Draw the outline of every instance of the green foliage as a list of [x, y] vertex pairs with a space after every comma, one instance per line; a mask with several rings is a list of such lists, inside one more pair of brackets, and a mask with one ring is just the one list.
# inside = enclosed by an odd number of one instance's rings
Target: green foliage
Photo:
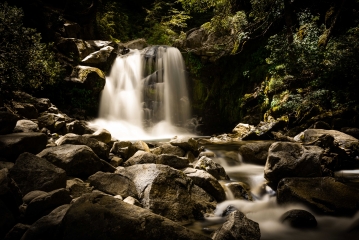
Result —
[[40, 34], [33, 29], [23, 27], [23, 11], [19, 8], [10, 6], [6, 3], [0, 3], [0, 91], [23, 90], [32, 91], [36, 89], [41, 89], [48, 85], [54, 84], [60, 77], [62, 71], [60, 65], [56, 60], [54, 55], [51, 51], [51, 45], [42, 43], [40, 42], [41, 38]]

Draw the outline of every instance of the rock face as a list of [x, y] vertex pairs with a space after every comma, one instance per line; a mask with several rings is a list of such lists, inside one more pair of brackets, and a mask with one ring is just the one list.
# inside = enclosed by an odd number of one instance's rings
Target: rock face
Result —
[[[114, 52], [114, 48], [110, 46], [106, 46], [97, 51], [90, 54], [83, 59], [82, 58], [81, 64], [84, 65], [98, 68], [102, 70], [102, 71], [106, 71], [111, 65], [112, 61], [114, 60], [117, 55], [118, 54], [113, 53]], [[113, 55], [114, 54], [114, 56], [110, 56]]]
[[74, 68], [72, 73], [70, 77], [65, 79], [66, 80], [75, 84], [77, 84], [76, 86], [90, 91], [94, 95], [99, 94], [103, 89], [105, 85], [105, 76], [103, 72], [99, 69], [94, 67], [82, 66], [78, 66]]
[[220, 180], [229, 180], [229, 178], [226, 173], [223, 167], [219, 164], [215, 162], [211, 159], [207, 157], [203, 156], [195, 163], [194, 168], [197, 169], [203, 170], [209, 173], [217, 179]]
[[318, 177], [322, 176], [321, 163], [321, 154], [323, 153], [323, 149], [319, 147], [315, 146], [303, 146], [297, 143], [280, 142], [276, 142], [271, 145], [268, 152], [268, 156], [264, 171], [264, 176], [269, 182], [269, 186], [275, 190], [279, 181], [283, 178], [288, 177]]
[[12, 133], [13, 130], [16, 125], [18, 118], [17, 116], [9, 112], [5, 111], [0, 111], [0, 134], [7, 134]]
[[38, 156], [43, 158], [57, 166], [65, 170], [68, 176], [81, 177], [87, 178], [89, 176], [109, 166], [115, 171], [115, 168], [103, 161], [87, 146], [83, 145], [70, 145], [67, 144], [55, 147], [51, 147], [44, 150], [37, 155]]
[[253, 142], [242, 145], [239, 149], [240, 154], [242, 155], [243, 159], [244, 162], [249, 163], [260, 165], [265, 165], [266, 163], [267, 158], [268, 154], [268, 150], [271, 145], [274, 142], [270, 142], [266, 141], [267, 142]]
[[47, 142], [47, 136], [42, 133], [34, 133], [31, 132], [27, 133], [16, 133], [4, 135], [0, 135], [0, 155], [10, 161], [14, 161], [21, 153], [28, 152], [36, 154], [43, 150], [46, 146]]
[[98, 172], [88, 178], [89, 181], [91, 186], [92, 186], [96, 189], [101, 191], [115, 196], [116, 195], [120, 195], [124, 198], [128, 197], [129, 196], [136, 198], [138, 198], [136, 187], [132, 180], [131, 180], [127, 177], [119, 174], [113, 173], [108, 173]]
[[87, 194], [78, 199], [69, 209], [65, 215], [61, 224], [61, 228], [60, 239], [73, 240], [81, 239], [94, 240], [110, 240], [115, 239], [138, 240], [136, 239], [151, 240], [159, 239], [168, 240], [172, 239], [185, 240], [202, 240], [210, 238], [193, 232], [178, 224], [153, 213], [149, 210], [140, 208], [123, 202], [110, 196], [105, 195], [98, 193]]
[[117, 171], [119, 173], [131, 179], [135, 184], [141, 202], [144, 208], [149, 209], [155, 213], [168, 218], [174, 221], [185, 223], [192, 222], [193, 220], [192, 208], [190, 191], [193, 183], [190, 178], [186, 177], [182, 172], [165, 165], [151, 164], [142, 164], [128, 167]]
[[17, 122], [13, 132], [35, 132], [39, 131], [39, 129], [38, 124], [34, 123], [33, 121], [27, 120], [21, 120], [17, 121]]
[[278, 185], [277, 198], [278, 203], [283, 204], [296, 202], [305, 204], [322, 213], [338, 215], [352, 215], [359, 210], [359, 190], [336, 181], [334, 178], [326, 177], [322, 178], [286, 178], [281, 180]]
[[230, 213], [227, 220], [220, 228], [216, 230], [212, 236], [212, 240], [259, 240], [261, 237], [260, 229], [259, 228], [259, 224], [247, 218], [242, 212], [238, 211], [233, 211], [235, 212]]
[[291, 227], [296, 228], [303, 228], [301, 229], [309, 228], [313, 228], [317, 227], [317, 222], [315, 218], [310, 212], [303, 210], [297, 209], [292, 210], [288, 211], [282, 215], [280, 219], [282, 223], [289, 224]]
[[10, 175], [15, 181], [21, 190], [22, 194], [24, 195], [31, 191], [36, 190], [51, 191], [60, 188], [66, 187], [66, 174], [63, 169], [59, 168], [47, 161], [30, 153], [22, 153], [18, 158], [13, 168], [10, 169]]

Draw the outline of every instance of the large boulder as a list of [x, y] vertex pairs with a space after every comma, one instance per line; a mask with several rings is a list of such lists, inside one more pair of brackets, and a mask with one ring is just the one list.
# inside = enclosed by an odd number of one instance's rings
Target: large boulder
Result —
[[22, 194], [24, 195], [31, 191], [36, 190], [51, 191], [57, 189], [66, 187], [66, 174], [64, 170], [55, 166], [51, 163], [45, 160], [30, 153], [22, 153], [17, 159], [14, 166], [10, 170], [10, 175], [14, 180], [17, 184], [21, 190]]
[[99, 171], [106, 169], [112, 170], [113, 173], [116, 169], [110, 165], [106, 162], [102, 160], [92, 151], [90, 147], [83, 145], [72, 145], [67, 144], [59, 146], [48, 148], [36, 155], [43, 158], [57, 166], [65, 170], [67, 175], [70, 176], [87, 178], [89, 176]]
[[16, 125], [13, 131], [14, 133], [19, 132], [38, 132], [39, 130], [38, 124], [37, 124], [30, 120], [24, 120], [26, 119], [17, 121]]
[[95, 95], [99, 94], [103, 89], [105, 85], [105, 81], [106, 82], [104, 73], [99, 69], [94, 67], [84, 66], [76, 66], [73, 70], [70, 77], [65, 79], [65, 80], [69, 82], [74, 84], [71, 86], [77, 87], [91, 91], [92, 94]]
[[268, 150], [271, 145], [274, 142], [268, 141], [260, 141], [256, 142], [250, 142], [240, 146], [239, 151], [243, 158], [243, 162], [250, 163], [260, 165], [265, 165], [266, 163], [267, 158], [268, 154]]
[[87, 122], [83, 121], [76, 120], [71, 122], [67, 124], [66, 125], [66, 131], [69, 133], [73, 133], [79, 135], [88, 134], [92, 134], [94, 131], [87, 126]]
[[136, 198], [138, 198], [137, 190], [135, 185], [133, 181], [127, 177], [120, 174], [114, 173], [110, 173], [98, 172], [93, 175], [89, 177], [88, 181], [89, 181], [91, 186], [92, 186], [96, 189], [108, 194], [114, 195], [120, 195], [124, 198], [128, 197], [129, 196]]
[[247, 218], [242, 212], [238, 211], [233, 211], [235, 212], [230, 213], [228, 217], [226, 222], [218, 229], [213, 233], [212, 238], [214, 240], [259, 240], [261, 237], [260, 229], [259, 228], [259, 224]]
[[60, 114], [45, 112], [43, 112], [37, 119], [38, 121], [39, 129], [46, 128], [52, 132], [57, 132], [61, 130], [66, 124], [66, 118], [64, 115]]
[[199, 154], [198, 149], [198, 141], [191, 137], [176, 137], [170, 141], [170, 144], [174, 146], [177, 146], [187, 151], [190, 151], [194, 153], [196, 157]]
[[191, 198], [191, 191], [192, 183], [191, 179], [185, 176], [182, 172], [165, 165], [153, 164], [140, 164], [117, 170], [118, 173], [131, 179], [135, 183], [140, 200], [144, 208], [149, 209], [153, 212], [177, 222], [188, 223], [193, 221]]
[[81, 239], [94, 240], [111, 240], [115, 239], [138, 240], [136, 239], [149, 240], [161, 239], [166, 240], [174, 239], [181, 240], [194, 240], [211, 239], [196, 232], [195, 233], [180, 225], [170, 220], [155, 214], [150, 211], [121, 201], [110, 196], [96, 193], [86, 194], [78, 199], [75, 203], [71, 205], [63, 219], [61, 225], [60, 239], [73, 240]]
[[57, 43], [57, 47], [59, 51], [66, 55], [72, 54], [71, 55], [71, 57], [75, 60], [84, 58], [90, 54], [95, 51], [95, 48], [89, 43], [80, 39], [72, 38], [61, 38]]
[[126, 43], [124, 45], [125, 48], [134, 49], [142, 50], [143, 49], [147, 47], [148, 45], [145, 39], [141, 38], [142, 39], [136, 39]]
[[126, 167], [138, 164], [156, 163], [157, 159], [157, 155], [139, 150], [122, 165], [125, 167]]
[[33, 104], [27, 103], [13, 102], [13, 107], [17, 114], [24, 117], [28, 119], [36, 119], [38, 116], [38, 112], [36, 108], [35, 108]]
[[90, 54], [83, 59], [82, 58], [81, 64], [87, 66], [95, 67], [100, 69], [105, 72], [106, 71], [110, 68], [112, 63], [115, 59], [117, 55], [114, 48], [110, 46], [106, 46], [97, 51]]
[[337, 181], [333, 178], [327, 177], [321, 178], [285, 178], [280, 181], [278, 185], [277, 196], [277, 200], [279, 204], [300, 203], [305, 204], [322, 213], [338, 215], [354, 215], [359, 209], [359, 190]]
[[0, 111], [0, 134], [7, 134], [12, 133], [12, 132], [15, 127], [18, 120], [18, 118], [16, 115], [6, 111]]
[[167, 165], [174, 168], [178, 169], [182, 169], [188, 167], [189, 165], [189, 159], [184, 157], [179, 157], [175, 155], [165, 154], [161, 154], [163, 155], [158, 156], [156, 163], [159, 164]]
[[193, 214], [195, 218], [196, 219], [203, 220], [207, 213], [208, 214], [213, 214], [213, 213], [216, 208], [217, 202], [214, 197], [213, 197], [204, 190], [196, 185], [193, 185], [192, 189], [191, 190], [191, 199], [193, 203]]
[[166, 154], [177, 155], [175, 156], [183, 157], [186, 153], [183, 149], [177, 146], [174, 146], [168, 143], [166, 143], [162, 145], [153, 149], [151, 149], [151, 152], [157, 155]]
[[107, 144], [111, 142], [111, 138], [112, 138], [111, 134], [108, 130], [104, 129], [98, 129], [98, 130], [93, 133], [94, 134], [88, 134], [84, 136], [91, 138], [92, 138]]
[[144, 141], [138, 140], [140, 141], [137, 141], [131, 144], [128, 148], [128, 158], [132, 157], [137, 151], [151, 152], [150, 151], [150, 149], [148, 145]]
[[309, 212], [304, 210], [298, 209], [294, 209], [286, 212], [281, 216], [280, 221], [291, 226], [291, 227], [296, 228], [306, 229], [311, 228], [316, 228], [317, 226], [317, 222], [314, 216]]
[[271, 188], [276, 189], [278, 183], [282, 178], [289, 177], [318, 177], [322, 176], [321, 161], [321, 156], [323, 152], [322, 148], [315, 146], [304, 146], [298, 143], [281, 142], [277, 142], [272, 144], [270, 148], [269, 148], [267, 161], [264, 170], [264, 176], [267, 180], [268, 184]]
[[60, 146], [61, 145], [69, 144], [76, 145], [85, 145], [91, 148], [95, 154], [99, 157], [103, 159], [108, 159], [109, 157], [110, 148], [104, 143], [95, 139], [70, 133], [59, 138], [55, 143]]
[[217, 179], [220, 180], [229, 180], [229, 178], [225, 171], [225, 169], [219, 164], [215, 162], [210, 158], [203, 156], [194, 164], [194, 168], [197, 169], [203, 170], [209, 173]]
[[116, 154], [120, 156], [124, 159], [127, 159], [133, 156], [133, 153], [130, 157], [129, 155], [132, 144], [130, 141], [120, 141], [118, 142], [114, 142], [114, 143], [110, 151], [112, 153]]
[[5, 240], [20, 240], [21, 238], [24, 234], [29, 228], [30, 226], [25, 224], [19, 223], [17, 223], [6, 235], [4, 239]]
[[273, 135], [272, 132], [275, 132], [281, 130], [287, 125], [286, 121], [281, 119], [277, 120], [271, 118], [267, 120], [269, 121], [264, 122], [260, 122], [255, 128], [250, 130], [248, 133], [243, 136], [242, 136], [241, 140], [268, 140], [273, 139]]
[[42, 133], [29, 132], [27, 133], [16, 133], [4, 135], [0, 135], [0, 156], [10, 161], [14, 161], [21, 153], [28, 152], [36, 154], [45, 149], [47, 142], [47, 136]]

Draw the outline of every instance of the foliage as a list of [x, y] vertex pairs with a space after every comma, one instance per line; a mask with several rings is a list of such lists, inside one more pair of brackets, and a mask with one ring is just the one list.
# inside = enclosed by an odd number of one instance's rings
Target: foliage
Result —
[[35, 89], [40, 89], [48, 85], [54, 84], [59, 78], [61, 74], [61, 69], [60, 65], [56, 60], [54, 54], [50, 51], [51, 45], [49, 44], [40, 43], [41, 38], [40, 34], [33, 29], [23, 27], [22, 18], [23, 20], [23, 11], [19, 8], [10, 6], [6, 3], [0, 3], [0, 91], [21, 90], [27, 90], [31, 91]]

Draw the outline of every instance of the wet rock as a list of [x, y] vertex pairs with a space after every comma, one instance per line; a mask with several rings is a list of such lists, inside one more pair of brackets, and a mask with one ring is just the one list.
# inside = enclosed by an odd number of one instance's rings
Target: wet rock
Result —
[[113, 156], [110, 161], [110, 164], [115, 167], [117, 167], [123, 164], [123, 159], [116, 156]]
[[134, 49], [142, 50], [143, 49], [147, 47], [148, 45], [146, 41], [147, 40], [140, 38], [142, 39], [137, 39], [126, 43], [124, 44], [125, 48]]
[[168, 143], [166, 143], [158, 147], [151, 150], [151, 152], [157, 155], [166, 154], [175, 155], [179, 157], [183, 157], [185, 155], [185, 151], [181, 148], [176, 146], [174, 146]]
[[97, 40], [87, 40], [86, 42], [92, 46], [95, 50], [100, 50], [100, 49], [109, 45], [113, 42], [109, 41]]
[[157, 160], [156, 158], [156, 163], [159, 164], [167, 165], [174, 168], [179, 169], [185, 168], [189, 166], [189, 161], [188, 159], [183, 157], [179, 157], [175, 155], [165, 154], [161, 154], [163, 155], [158, 156]]
[[299, 228], [303, 229], [316, 228], [317, 226], [317, 222], [315, 218], [310, 212], [303, 210], [298, 209], [294, 209], [286, 212], [280, 217], [280, 221], [284, 223], [289, 225], [294, 228]]
[[136, 199], [130, 196], [126, 197], [123, 201], [129, 204], [134, 205], [140, 207], [142, 207], [141, 203]]
[[150, 150], [148, 146], [145, 142], [141, 141], [137, 141], [133, 143], [131, 143], [133, 144], [128, 147], [128, 158], [132, 157], [137, 151], [151, 152], [150, 151]]
[[66, 124], [65, 120], [65, 116], [61, 114], [50, 113], [48, 112], [44, 112], [37, 118], [39, 127], [40, 129], [45, 128], [46, 128], [52, 132], [57, 132], [61, 130]]
[[73, 54], [72, 58], [75, 60], [78, 59], [82, 59], [89, 55], [90, 54], [96, 50], [87, 42], [80, 39], [72, 38], [62, 38], [57, 42], [57, 46], [58, 50], [64, 54], [72, 53]]
[[8, 134], [13, 132], [13, 130], [15, 127], [18, 120], [18, 118], [16, 115], [6, 111], [0, 111], [0, 134]]
[[74, 134], [70, 133], [63, 136], [58, 139], [55, 143], [60, 146], [63, 145], [67, 144], [78, 145], [85, 145], [91, 148], [95, 154], [99, 157], [103, 159], [108, 159], [109, 157], [110, 148], [104, 143], [92, 138], [84, 137], [86, 136], [81, 136]]
[[255, 142], [247, 143], [239, 148], [239, 151], [243, 158], [243, 162], [261, 165], [265, 165], [267, 160], [268, 152], [269, 147], [271, 146], [273, 142], [269, 141], [267, 142]]
[[38, 116], [38, 112], [36, 108], [32, 104], [28, 103], [13, 102], [13, 107], [18, 115], [22, 116], [29, 119], [36, 119]]
[[124, 198], [128, 197], [129, 196], [136, 198], [138, 198], [136, 187], [133, 181], [127, 177], [120, 174], [114, 173], [110, 173], [98, 172], [88, 178], [88, 180], [91, 186], [92, 186], [96, 189], [108, 194], [114, 195], [120, 195]]
[[111, 138], [112, 138], [111, 134], [108, 130], [104, 129], [100, 129], [94, 132], [94, 133], [90, 135], [86, 135], [86, 137], [92, 138], [102, 142], [106, 144], [110, 143], [111, 142]]
[[146, 152], [139, 150], [122, 165], [125, 167], [126, 167], [138, 164], [156, 163], [158, 156], [149, 152]]
[[232, 183], [227, 183], [226, 186], [232, 193], [234, 198], [237, 199], [242, 199], [246, 200], [251, 201], [253, 200], [252, 195], [250, 189], [250, 187], [246, 184], [242, 182], [230, 182]]
[[285, 178], [280, 181], [278, 185], [277, 196], [277, 200], [279, 204], [296, 203], [303, 203], [322, 213], [338, 215], [352, 215], [359, 210], [358, 201], [359, 203], [359, 190], [355, 188], [346, 185], [337, 181], [333, 178], [327, 177], [321, 178]]
[[76, 178], [72, 178], [74, 179], [68, 179], [66, 182], [66, 188], [69, 192], [71, 196], [73, 199], [81, 196], [86, 193], [91, 193], [93, 189], [93, 187], [90, 187], [90, 184], [86, 182], [86, 183], [82, 181], [83, 180]]
[[30, 153], [22, 153], [17, 159], [13, 168], [10, 169], [10, 175], [15, 181], [21, 190], [22, 194], [26, 194], [31, 191], [35, 190], [50, 191], [61, 188], [64, 188], [66, 185], [66, 174], [64, 170], [55, 166], [51, 163], [45, 160]]
[[186, 168], [183, 172], [189, 177], [192, 179], [193, 183], [203, 189], [212, 196], [219, 202], [224, 201], [226, 198], [225, 192], [223, 188], [215, 177], [205, 171], [197, 169], [191, 168]]
[[81, 64], [87, 66], [95, 67], [100, 69], [103, 71], [107, 71], [111, 65], [117, 55], [114, 48], [110, 46], [106, 46], [97, 51], [90, 54], [83, 59], [82, 58]]
[[165, 165], [153, 164], [142, 164], [128, 167], [117, 171], [118, 173], [131, 179], [135, 183], [140, 200], [144, 208], [148, 209], [155, 213], [177, 222], [186, 223], [192, 222], [193, 218], [190, 191], [193, 183], [190, 178], [186, 177], [182, 172]]
[[4, 239], [5, 240], [20, 240], [26, 231], [29, 229], [30, 225], [23, 224], [21, 223], [17, 223], [6, 235]]
[[223, 210], [222, 217], [230, 216], [228, 215], [235, 211], [239, 211], [237, 208], [232, 205], [228, 205], [224, 211]]
[[117, 170], [106, 162], [100, 159], [88, 146], [82, 145], [72, 145], [66, 144], [60, 146], [47, 148], [38, 154], [39, 157], [43, 158], [57, 166], [65, 170], [67, 175], [82, 178], [86, 178], [91, 175], [106, 168], [112, 172]]
[[283, 178], [288, 177], [318, 177], [322, 176], [321, 163], [321, 156], [323, 152], [322, 148], [315, 146], [303, 146], [297, 143], [277, 142], [271, 145], [268, 152], [268, 156], [266, 164], [264, 170], [264, 177], [268, 180], [268, 184], [271, 188], [275, 190], [279, 181]]
[[255, 130], [255, 127], [252, 125], [241, 123], [240, 123], [232, 130], [233, 136], [234, 134], [233, 138], [234, 137], [242, 138], [247, 135], [251, 132]]
[[220, 180], [229, 180], [229, 178], [224, 169], [221, 165], [215, 162], [211, 159], [207, 157], [203, 156], [194, 164], [194, 168], [197, 169], [203, 170], [209, 173], [217, 179]]
[[170, 144], [174, 146], [177, 146], [187, 151], [191, 151], [196, 156], [198, 156], [199, 152], [198, 151], [198, 143], [194, 138], [188, 137], [176, 137], [170, 141]]
[[130, 157], [129, 154], [129, 149], [132, 145], [133, 144], [129, 141], [118, 141], [120, 142], [115, 142], [112, 147], [110, 151], [112, 153], [119, 155], [124, 159], [126, 160], [127, 159]]
[[43, 150], [46, 146], [47, 142], [47, 138], [46, 134], [29, 132], [27, 133], [16, 133], [4, 135], [0, 135], [0, 155], [10, 161], [14, 161], [21, 153], [28, 152], [36, 154]]
[[96, 193], [87, 194], [79, 198], [75, 203], [71, 205], [61, 223], [61, 231], [62, 239], [72, 240], [79, 239], [97, 240], [98, 239], [105, 240], [118, 239], [118, 238], [130, 240], [141, 239], [145, 240], [156, 239], [171, 240], [169, 239], [187, 240], [194, 239], [198, 240], [205, 239], [209, 239], [208, 237], [195, 233], [180, 225], [165, 218], [155, 214], [148, 210], [137, 207], [123, 202], [112, 197]]
[[204, 219], [205, 215], [213, 213], [216, 208], [217, 202], [213, 197], [204, 190], [196, 185], [193, 185], [193, 186], [191, 190], [191, 199], [193, 203], [193, 214], [195, 218], [195, 219], [200, 220]]
[[20, 120], [18, 121], [17, 121], [16, 125], [13, 131], [14, 133], [21, 132], [38, 132], [39, 130], [38, 124], [37, 124], [30, 120]]
[[278, 120], [270, 119], [266, 122], [261, 122], [256, 126], [254, 130], [252, 130], [241, 138], [243, 140], [268, 140], [273, 139], [273, 136], [271, 132], [276, 132], [283, 129], [286, 125], [286, 121], [280, 119]]
[[233, 211], [228, 217], [227, 221], [218, 229], [213, 233], [212, 238], [214, 240], [259, 240], [261, 237], [260, 229], [259, 228], [259, 224], [247, 218], [242, 212], [238, 211]]
[[92, 134], [94, 131], [88, 127], [86, 122], [84, 121], [82, 121], [76, 120], [72, 122], [67, 124], [66, 127], [67, 132], [69, 133], [73, 133], [79, 135], [88, 134]]

